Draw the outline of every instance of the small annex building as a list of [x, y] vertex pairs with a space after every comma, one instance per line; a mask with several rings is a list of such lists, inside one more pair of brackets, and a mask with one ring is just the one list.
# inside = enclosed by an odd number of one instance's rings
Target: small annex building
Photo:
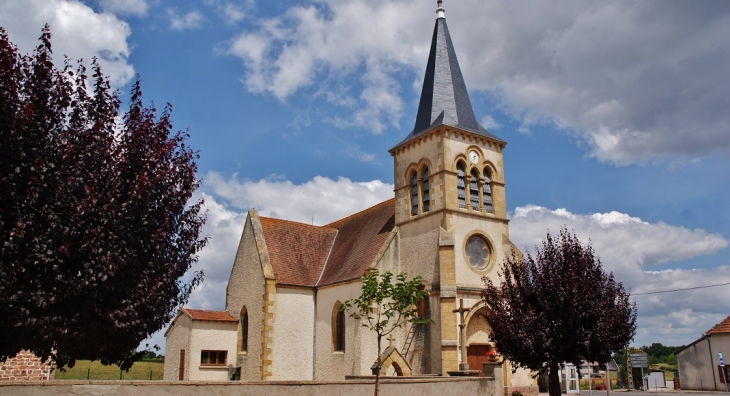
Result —
[[[707, 331], [702, 337], [686, 346], [676, 354], [678, 365], [681, 390], [710, 390], [725, 391], [725, 381], [730, 375], [730, 369], [728, 369], [727, 361], [730, 356], [730, 315], [722, 321]], [[726, 362], [724, 375], [720, 365], [718, 352], [724, 352], [724, 358]]]
[[[177, 354], [174, 359], [178, 362], [177, 366], [165, 364], [163, 378], [167, 379], [188, 380], [229, 380], [230, 376], [227, 371], [228, 356], [235, 356], [237, 349], [236, 345], [237, 335], [238, 319], [223, 311], [215, 311], [181, 308], [165, 334], [166, 340], [166, 345], [175, 345]], [[196, 356], [189, 355], [190, 351], [198, 351]], [[167, 359], [173, 359], [169, 354]]]
[[[482, 300], [483, 276], [497, 282], [499, 262], [516, 249], [509, 237], [502, 152], [507, 144], [477, 123], [446, 22], [440, 0], [414, 128], [402, 141], [388, 151], [394, 159], [394, 198], [332, 223], [318, 226], [261, 216], [254, 208], [248, 212], [226, 291], [225, 311], [204, 313], [184, 307], [166, 334], [165, 380], [202, 378], [200, 372], [212, 379], [341, 381], [348, 375], [370, 375], [379, 352], [390, 356], [382, 372], [388, 375], [426, 374], [447, 375], [447, 371], [458, 370], [461, 358], [474, 369], [480, 369], [486, 353], [494, 348]], [[420, 275], [429, 295], [419, 307], [420, 314], [434, 320], [434, 324], [402, 327], [378, 352], [375, 334], [338, 309], [345, 300], [360, 296], [361, 276], [372, 270]], [[506, 395], [512, 386], [529, 387], [535, 384], [529, 372], [520, 369], [513, 373], [507, 360], [502, 373]], [[462, 306], [469, 309], [463, 320], [454, 310]], [[465, 326], [466, 338], [459, 340], [460, 324]], [[209, 364], [211, 353], [216, 355], [216, 365]], [[461, 341], [467, 354], [461, 357]]]

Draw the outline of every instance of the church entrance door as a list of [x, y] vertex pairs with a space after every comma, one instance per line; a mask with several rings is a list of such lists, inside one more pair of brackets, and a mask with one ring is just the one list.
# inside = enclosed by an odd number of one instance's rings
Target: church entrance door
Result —
[[490, 349], [490, 345], [471, 345], [467, 347], [467, 361], [470, 370], [482, 370], [482, 362], [488, 361], [485, 355]]

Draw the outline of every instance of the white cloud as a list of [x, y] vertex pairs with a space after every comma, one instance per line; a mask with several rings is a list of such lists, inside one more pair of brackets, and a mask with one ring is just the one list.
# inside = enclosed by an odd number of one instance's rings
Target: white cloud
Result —
[[[244, 83], [250, 91], [268, 93], [283, 101], [301, 89], [312, 86], [316, 80], [319, 85], [315, 91], [331, 103], [349, 109], [350, 115], [330, 118], [335, 125], [342, 127], [359, 126], [379, 134], [389, 127], [398, 127], [404, 106], [396, 74], [412, 70], [413, 58], [427, 53], [429, 46], [414, 46], [419, 32], [424, 37], [428, 35], [428, 28], [417, 30], [408, 29], [419, 19], [426, 20], [429, 11], [414, 12], [409, 1], [375, 2], [349, 1], [290, 7], [283, 15], [260, 21], [256, 31], [245, 31], [231, 41], [227, 53], [243, 58], [245, 68]], [[356, 72], [360, 82], [354, 87], [342, 81]], [[343, 102], [333, 98], [347, 98]]]
[[202, 13], [197, 10], [193, 10], [183, 15], [179, 14], [173, 9], [167, 9], [167, 14], [170, 21], [170, 28], [173, 30], [177, 30], [196, 29], [202, 27], [205, 18]]
[[501, 125], [492, 117], [488, 115], [485, 115], [481, 120], [481, 122], [482, 126], [488, 130], [497, 130], [501, 128]]
[[241, 3], [235, 3], [218, 0], [205, 0], [204, 3], [214, 9], [218, 15], [224, 19], [229, 24], [234, 24], [244, 19], [249, 11], [253, 8], [255, 4], [254, 0], [247, 0]]
[[[730, 5], [723, 3], [698, 4], [678, 1], [553, 2], [520, 0], [508, 1], [467, 0], [446, 4], [449, 26], [468, 87], [489, 93], [501, 109], [523, 124], [520, 130], [529, 130], [531, 125], [552, 124], [584, 139], [595, 158], [621, 165], [671, 157], [697, 158], [718, 150], [730, 153], [730, 112], [730, 80], [725, 77], [730, 61]], [[341, 126], [361, 125], [377, 132], [388, 126], [396, 126], [403, 114], [400, 107], [391, 112], [392, 105], [404, 106], [399, 78], [423, 74], [431, 33], [434, 7], [412, 0], [386, 2], [317, 0], [314, 5], [289, 7], [282, 15], [264, 20], [253, 30], [244, 31], [232, 41], [228, 52], [244, 59], [244, 81], [249, 91], [269, 93], [282, 100], [319, 82], [325, 86], [317, 90], [334, 90], [347, 77], [363, 77], [361, 86], [350, 87], [358, 104], [349, 108], [350, 115], [339, 120]], [[368, 88], [376, 90], [377, 94], [366, 94]]]
[[35, 0], [13, 1], [0, 1], [0, 25], [7, 30], [10, 40], [16, 44], [22, 53], [30, 53], [38, 44], [37, 38], [41, 35], [41, 30], [45, 23], [49, 24], [53, 36], [52, 43], [55, 64], [59, 67], [63, 67], [63, 55], [67, 55], [71, 60], [83, 59], [86, 66], [90, 65], [92, 57], [96, 56], [99, 60], [103, 73], [108, 76], [115, 87], [120, 87], [134, 77], [134, 67], [127, 62], [131, 51], [126, 39], [131, 35], [128, 24], [107, 13], [97, 14], [89, 7], [77, 1], [65, 0]]
[[[586, 215], [576, 214], [564, 209], [550, 210], [543, 207], [530, 205], [517, 208], [510, 224], [510, 238], [519, 248], [534, 253], [534, 247], [540, 245], [549, 229], [552, 234], [557, 234], [561, 226], [565, 225], [584, 242], [590, 240], [605, 269], [614, 273], [616, 280], [622, 283], [635, 294], [672, 290], [730, 282], [730, 266], [692, 270], [679, 268], [657, 271], [652, 271], [650, 266], [668, 263], [677, 263], [705, 255], [714, 254], [728, 247], [730, 243], [723, 235], [710, 234], [703, 230], [691, 230], [662, 223], [649, 223], [619, 212], [599, 213]], [[639, 313], [637, 334], [635, 344], [640, 345], [658, 341], [668, 345], [679, 345], [689, 343], [729, 314], [725, 308], [730, 306], [730, 294], [725, 292], [730, 286], [722, 286], [726, 289], [713, 288], [667, 293], [640, 295], [635, 296]]]
[[239, 181], [235, 174], [226, 180], [217, 172], [209, 172], [204, 178], [203, 190], [208, 191], [228, 206], [241, 210], [247, 210], [253, 207], [263, 216], [287, 219], [311, 224], [313, 217], [315, 225], [323, 225], [369, 207], [393, 197], [393, 185], [376, 180], [365, 182], [354, 182], [350, 179], [341, 177], [335, 180], [316, 175], [312, 180], [297, 185], [280, 177], [274, 177], [257, 181]]
[[146, 0], [100, 0], [99, 4], [104, 12], [121, 15], [146, 16], [148, 9], [148, 5]]
[[346, 148], [345, 152], [352, 157], [357, 159], [362, 162], [373, 162], [376, 158], [376, 154], [363, 152], [360, 146], [354, 145]]

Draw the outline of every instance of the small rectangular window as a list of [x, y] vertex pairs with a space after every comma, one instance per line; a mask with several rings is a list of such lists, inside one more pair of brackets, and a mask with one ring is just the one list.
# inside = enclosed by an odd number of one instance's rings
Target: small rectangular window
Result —
[[203, 350], [201, 353], [201, 366], [225, 366], [227, 357], [227, 351], [220, 351]]

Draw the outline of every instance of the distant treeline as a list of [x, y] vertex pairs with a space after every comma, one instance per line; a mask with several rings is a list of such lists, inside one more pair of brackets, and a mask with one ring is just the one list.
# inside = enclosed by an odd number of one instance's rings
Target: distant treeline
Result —
[[143, 355], [142, 361], [156, 362], [164, 362], [164, 355], [159, 355], [154, 352], [150, 351], [147, 351], [144, 356]]

